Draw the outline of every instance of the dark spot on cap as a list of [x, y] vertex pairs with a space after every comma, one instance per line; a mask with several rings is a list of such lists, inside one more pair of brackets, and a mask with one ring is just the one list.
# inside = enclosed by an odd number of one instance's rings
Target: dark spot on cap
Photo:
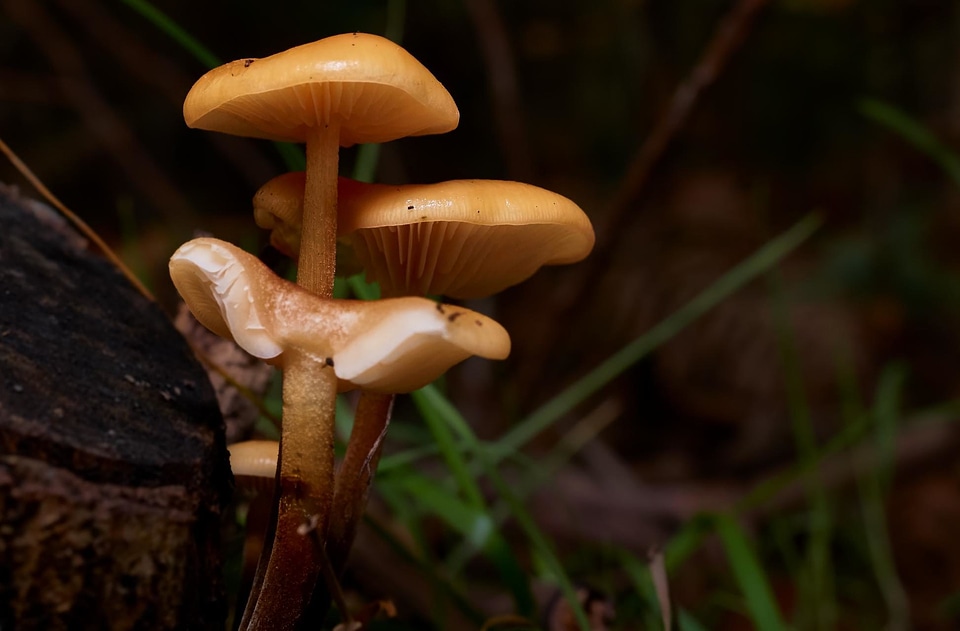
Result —
[[426, 215], [422, 215], [421, 218], [421, 220], [425, 220], [429, 217]]
[[327, 367], [333, 367], [334, 365], [334, 361], [332, 357], [329, 357], [325, 358], [324, 362]]
[[482, 326], [484, 324], [479, 320], [475, 320], [475, 324], [478, 326]]
[[244, 67], [248, 67], [253, 64], [256, 60], [257, 59], [245, 59], [243, 63]]
[[436, 308], [439, 313], [444, 314], [445, 312], [444, 308], [442, 303], [436, 303]]
[[406, 208], [409, 210], [413, 210], [415, 207], [412, 205], [410, 205]]
[[464, 314], [462, 313], [464, 312], [455, 312], [450, 314], [447, 318], [449, 322], [453, 322], [459, 317]]

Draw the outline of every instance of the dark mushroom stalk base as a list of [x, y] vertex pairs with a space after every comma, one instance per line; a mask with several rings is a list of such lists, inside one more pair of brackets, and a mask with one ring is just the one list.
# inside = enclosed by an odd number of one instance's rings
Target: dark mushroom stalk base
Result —
[[[294, 624], [306, 609], [327, 553], [318, 547], [324, 545], [334, 499], [334, 450], [337, 379], [329, 359], [303, 356], [289, 363], [284, 369], [282, 426], [277, 485], [277, 517], [273, 540], [265, 540], [264, 552], [242, 627], [253, 630], [279, 628], [278, 623], [288, 615]], [[299, 258], [297, 284], [326, 299], [332, 296], [336, 263], [337, 189], [340, 125], [334, 121], [312, 129], [306, 143], [307, 165], [304, 198], [303, 234]], [[314, 612], [312, 617], [322, 617], [322, 612]]]
[[276, 521], [264, 543], [264, 547], [241, 627], [249, 630], [294, 628], [300, 623], [303, 612], [307, 609], [325, 558], [322, 545], [333, 499], [334, 445], [334, 424], [337, 378], [329, 363], [305, 356], [292, 358], [285, 367], [283, 382], [283, 423], [281, 444], [278, 459]]

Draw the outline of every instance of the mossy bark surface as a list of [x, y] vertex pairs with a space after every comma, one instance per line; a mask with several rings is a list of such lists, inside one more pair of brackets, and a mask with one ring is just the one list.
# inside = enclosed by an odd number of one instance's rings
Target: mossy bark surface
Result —
[[204, 370], [159, 307], [139, 294], [107, 261], [83, 248], [76, 235], [45, 207], [0, 187], [0, 627], [22, 629], [222, 629], [225, 615], [219, 536], [221, 513], [232, 489], [221, 416]]

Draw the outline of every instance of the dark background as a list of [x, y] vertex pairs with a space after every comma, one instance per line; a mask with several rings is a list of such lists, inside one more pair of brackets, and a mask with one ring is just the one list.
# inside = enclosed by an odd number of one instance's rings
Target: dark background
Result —
[[[712, 0], [408, 1], [402, 43], [447, 86], [462, 112], [459, 129], [443, 136], [399, 140], [383, 147], [376, 180], [393, 184], [467, 178], [520, 179], [554, 190], [580, 203], [601, 234], [591, 263], [544, 271], [522, 285], [471, 306], [496, 316], [513, 336], [515, 351], [503, 365], [472, 363], [450, 379], [450, 394], [483, 438], [494, 438], [569, 382], [671, 313], [770, 238], [815, 210], [825, 226], [777, 271], [734, 296], [630, 371], [582, 409], [613, 400], [619, 417], [566, 473], [605, 480], [593, 494], [595, 519], [561, 523], [547, 506], [579, 506], [562, 476], [537, 510], [545, 529], [570, 548], [609, 541], [640, 551], [665, 539], [690, 515], [742, 494], [751, 483], [794, 461], [791, 414], [774, 305], [783, 304], [810, 414], [820, 441], [842, 426], [841, 374], [852, 375], [866, 401], [874, 396], [877, 376], [894, 365], [905, 371], [903, 403], [908, 412], [958, 397], [960, 185], [931, 157], [864, 113], [865, 100], [893, 108], [926, 127], [945, 148], [960, 146], [960, 4], [939, 0], [799, 0], [738, 3], [758, 10], [756, 20], [728, 18], [736, 2]], [[261, 184], [286, 168], [271, 144], [186, 129], [180, 109], [184, 94], [206, 67], [126, 4], [91, 0], [0, 0], [0, 134], [56, 194], [114, 244], [172, 310], [175, 298], [165, 272], [167, 256], [198, 229], [255, 249], [266, 240], [251, 221], [250, 197]], [[891, 538], [915, 623], [923, 628], [951, 628], [947, 599], [960, 582], [960, 549], [953, 534], [960, 519], [960, 491], [952, 417], [946, 414], [934, 440], [901, 426], [896, 483], [888, 498]], [[158, 7], [223, 61], [262, 56], [329, 35], [349, 31], [385, 32], [387, 4], [373, 1], [276, 3], [209, 0], [157, 2]], [[662, 130], [676, 91], [697, 65], [717, 61], [713, 84], [693, 96], [693, 106], [643, 179], [629, 172], [645, 140]], [[721, 23], [737, 32], [729, 57], [705, 52]], [[694, 580], [686, 599], [694, 607], [706, 590]], [[4, 162], [0, 181], [23, 184], [19, 175]], [[341, 172], [350, 174], [356, 152], [345, 150]], [[597, 477], [601, 460], [622, 476]], [[841, 476], [834, 486], [841, 499], [852, 478]], [[785, 500], [770, 511], [791, 510], [803, 502]]]

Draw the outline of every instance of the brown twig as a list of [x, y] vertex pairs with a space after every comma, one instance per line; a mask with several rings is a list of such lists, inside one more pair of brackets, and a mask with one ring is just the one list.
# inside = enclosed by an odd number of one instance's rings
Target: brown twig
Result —
[[654, 168], [666, 151], [673, 139], [685, 124], [704, 90], [714, 83], [734, 53], [744, 41], [758, 13], [769, 0], [738, 0], [735, 6], [723, 17], [698, 62], [686, 79], [676, 88], [668, 104], [650, 134], [637, 151], [628, 166], [620, 187], [612, 201], [604, 219], [597, 227], [597, 240], [592, 256], [579, 268], [580, 279], [575, 291], [568, 292], [568, 308], [585, 302], [596, 283], [592, 281], [608, 267], [616, 249], [616, 242], [625, 232], [634, 216], [631, 212], [647, 183]]
[[0, 139], [0, 150], [23, 176], [60, 212], [88, 239], [94, 243], [140, 293], [149, 300], [153, 300], [153, 296], [149, 291], [115, 253], [84, 220], [74, 213], [57, 198], [2, 139]]

